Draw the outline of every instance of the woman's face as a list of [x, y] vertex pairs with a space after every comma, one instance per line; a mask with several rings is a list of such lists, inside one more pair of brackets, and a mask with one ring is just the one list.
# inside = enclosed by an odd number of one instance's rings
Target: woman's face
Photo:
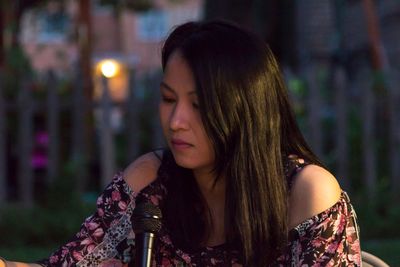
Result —
[[163, 80], [160, 85], [161, 99], [159, 109], [161, 122], [164, 135], [178, 165], [182, 167], [201, 171], [203, 170], [208, 171], [213, 168], [214, 160], [214, 154], [211, 142], [207, 135], [202, 122], [198, 105], [198, 101], [193, 74], [186, 61], [182, 56], [178, 50], [170, 56], [165, 69]]

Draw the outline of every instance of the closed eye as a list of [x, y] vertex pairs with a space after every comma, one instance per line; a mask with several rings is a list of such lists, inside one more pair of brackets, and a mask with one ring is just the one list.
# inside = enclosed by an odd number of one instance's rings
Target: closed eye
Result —
[[162, 96], [161, 100], [163, 101], [161, 102], [168, 103], [174, 103], [175, 101], [175, 99], [170, 97], [164, 96]]

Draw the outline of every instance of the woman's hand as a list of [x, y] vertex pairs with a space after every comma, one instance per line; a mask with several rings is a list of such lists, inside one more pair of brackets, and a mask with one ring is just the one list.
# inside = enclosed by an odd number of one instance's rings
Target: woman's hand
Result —
[[99, 267], [127, 267], [128, 265], [129, 264], [124, 264], [120, 261], [115, 259], [112, 259], [105, 261], [100, 264]]
[[0, 267], [41, 267], [41, 265], [32, 263], [27, 263], [17, 262], [7, 261], [3, 259], [0, 259]]

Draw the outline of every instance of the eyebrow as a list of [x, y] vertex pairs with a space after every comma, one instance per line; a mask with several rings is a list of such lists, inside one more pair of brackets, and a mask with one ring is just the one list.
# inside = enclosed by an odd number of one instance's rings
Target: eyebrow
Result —
[[[173, 88], [163, 81], [160, 83], [160, 86], [166, 88], [167, 90], [172, 92], [175, 93], [175, 90]], [[191, 90], [188, 94], [188, 95], [195, 94], [197, 95], [197, 93], [194, 89], [192, 92]]]

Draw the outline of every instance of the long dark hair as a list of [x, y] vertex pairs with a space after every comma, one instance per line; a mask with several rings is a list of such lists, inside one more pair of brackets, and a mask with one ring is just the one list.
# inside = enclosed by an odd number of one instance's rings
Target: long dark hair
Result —
[[[283, 168], [285, 158], [290, 154], [295, 154], [311, 163], [320, 164], [319, 160], [308, 147], [296, 123], [278, 65], [268, 46], [256, 35], [229, 22], [218, 20], [207, 22], [189, 22], [175, 28], [164, 43], [162, 54], [162, 65], [164, 69], [172, 53], [179, 50], [193, 71], [203, 124], [213, 145], [216, 159], [215, 166], [216, 180], [223, 175], [226, 179], [225, 224], [227, 243], [239, 249], [242, 255], [245, 266], [266, 266], [274, 259], [287, 242], [288, 224], [288, 191]], [[188, 170], [177, 168], [177, 172], [167, 185], [169, 194], [164, 209], [167, 225], [172, 239], [177, 245], [187, 249], [195, 249], [204, 244], [210, 224], [204, 219], [199, 219], [199, 215], [207, 215], [208, 208]]]

